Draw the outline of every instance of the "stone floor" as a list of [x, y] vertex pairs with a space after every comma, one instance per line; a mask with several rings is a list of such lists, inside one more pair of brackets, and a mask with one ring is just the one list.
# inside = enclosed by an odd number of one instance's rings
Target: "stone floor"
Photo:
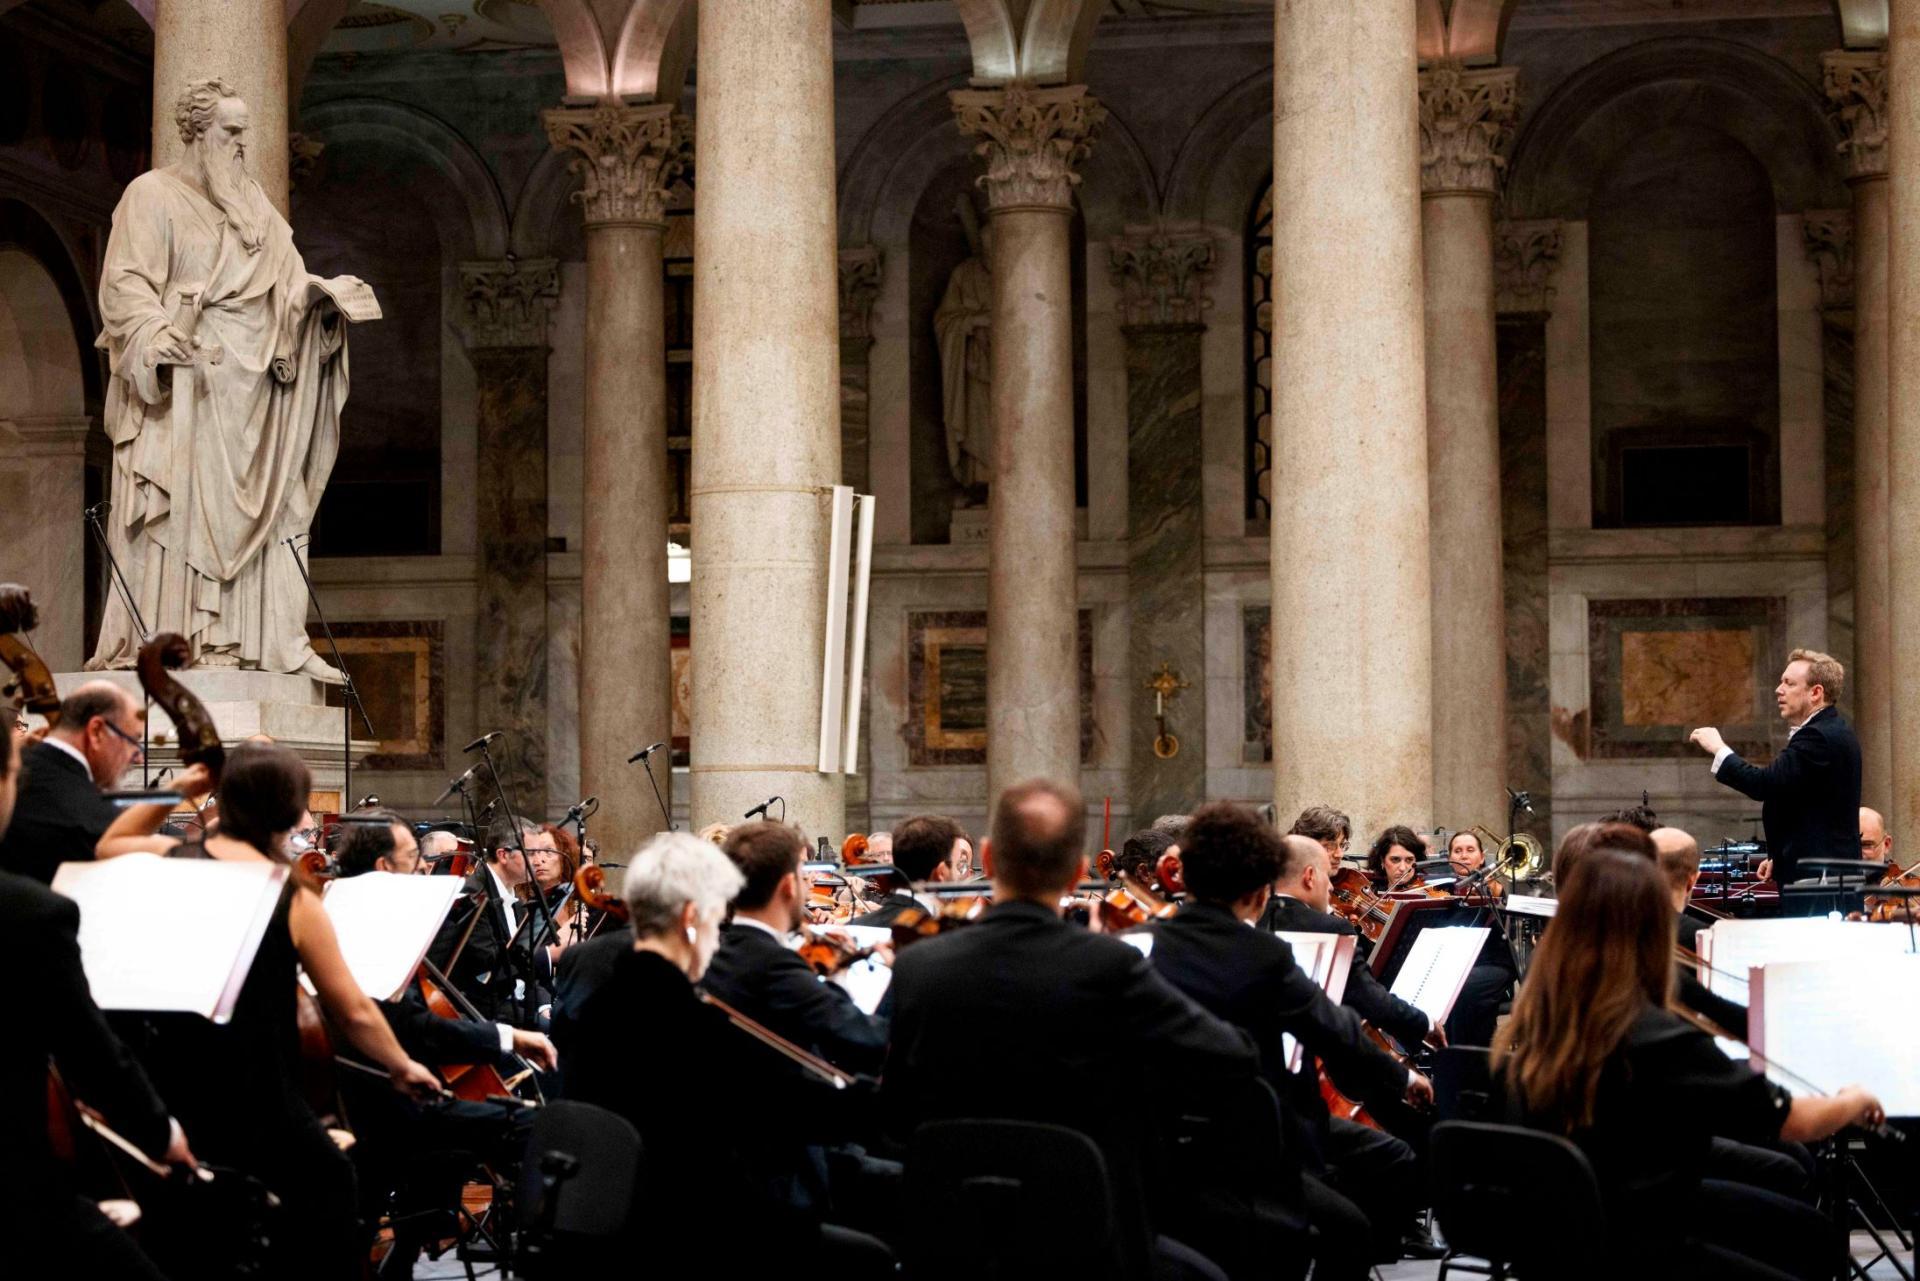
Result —
[[[1377, 1281], [1428, 1281], [1438, 1276], [1439, 1266], [1437, 1262], [1408, 1262], [1376, 1271]], [[421, 1264], [414, 1273], [415, 1281], [452, 1281], [466, 1276], [458, 1263], [448, 1259], [435, 1264]], [[1874, 1254], [1875, 1248], [1865, 1233], [1854, 1233], [1854, 1258], [1863, 1262]], [[1883, 1260], [1867, 1274], [1874, 1281], [1897, 1281], [1900, 1275], [1891, 1263]], [[490, 1268], [476, 1269], [477, 1281], [503, 1281], [498, 1272]], [[1914, 1264], [1914, 1254], [1903, 1250], [1898, 1257], [1911, 1274]]]

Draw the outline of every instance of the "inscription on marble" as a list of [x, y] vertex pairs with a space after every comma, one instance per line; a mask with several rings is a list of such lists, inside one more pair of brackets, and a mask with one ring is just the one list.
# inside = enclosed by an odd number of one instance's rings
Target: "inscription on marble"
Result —
[[[378, 748], [366, 757], [360, 768], [376, 770], [440, 769], [444, 763], [444, 624], [440, 620], [340, 622], [333, 624], [333, 635], [380, 742]], [[319, 650], [331, 658], [320, 627], [311, 623], [308, 635]], [[327, 687], [328, 704], [339, 708], [345, 703], [342, 687]], [[365, 737], [367, 730], [355, 716], [354, 738]]]

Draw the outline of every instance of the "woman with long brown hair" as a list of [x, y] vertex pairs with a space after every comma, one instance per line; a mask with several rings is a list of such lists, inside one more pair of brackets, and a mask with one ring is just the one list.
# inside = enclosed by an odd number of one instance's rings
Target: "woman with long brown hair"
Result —
[[1492, 1056], [1512, 1119], [1574, 1139], [1593, 1164], [1622, 1263], [1661, 1276], [1680, 1270], [1717, 1277], [1767, 1279], [1831, 1275], [1836, 1243], [1829, 1222], [1801, 1203], [1756, 1188], [1702, 1179], [1711, 1140], [1716, 1135], [1747, 1143], [1826, 1138], [1849, 1124], [1883, 1120], [1879, 1101], [1856, 1085], [1822, 1098], [1793, 1098], [1746, 1064], [1729, 1060], [1712, 1039], [1671, 1011], [1676, 927], [1658, 865], [1643, 856], [1601, 846], [1584, 853], [1560, 885], [1559, 906]]

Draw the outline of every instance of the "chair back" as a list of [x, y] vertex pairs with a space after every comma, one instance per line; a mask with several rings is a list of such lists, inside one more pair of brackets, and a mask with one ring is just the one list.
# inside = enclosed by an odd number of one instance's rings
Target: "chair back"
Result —
[[600, 1106], [562, 1099], [545, 1105], [534, 1120], [520, 1178], [519, 1215], [535, 1265], [528, 1274], [555, 1275], [536, 1262], [569, 1263], [611, 1258], [610, 1248], [625, 1232], [632, 1213], [641, 1166], [642, 1144], [637, 1130], [626, 1119]]
[[1531, 1129], [1480, 1122], [1442, 1121], [1434, 1126], [1430, 1140], [1434, 1210], [1451, 1251], [1511, 1266], [1523, 1276], [1549, 1277], [1569, 1281], [1600, 1277], [1607, 1258], [1607, 1227], [1597, 1179], [1583, 1152], [1566, 1138]]
[[1435, 1110], [1440, 1120], [1480, 1121], [1493, 1119], [1493, 1088], [1489, 1049], [1485, 1047], [1449, 1045], [1437, 1053], [1432, 1081], [1435, 1094]]

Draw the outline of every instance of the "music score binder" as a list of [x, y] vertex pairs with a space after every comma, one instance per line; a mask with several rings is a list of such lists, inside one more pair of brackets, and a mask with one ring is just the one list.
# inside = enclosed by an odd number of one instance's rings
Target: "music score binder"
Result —
[[372, 1000], [393, 1001], [408, 985], [462, 888], [462, 880], [449, 876], [414, 876], [380, 871], [329, 881], [322, 901], [334, 927], [345, 962], [361, 990]]

